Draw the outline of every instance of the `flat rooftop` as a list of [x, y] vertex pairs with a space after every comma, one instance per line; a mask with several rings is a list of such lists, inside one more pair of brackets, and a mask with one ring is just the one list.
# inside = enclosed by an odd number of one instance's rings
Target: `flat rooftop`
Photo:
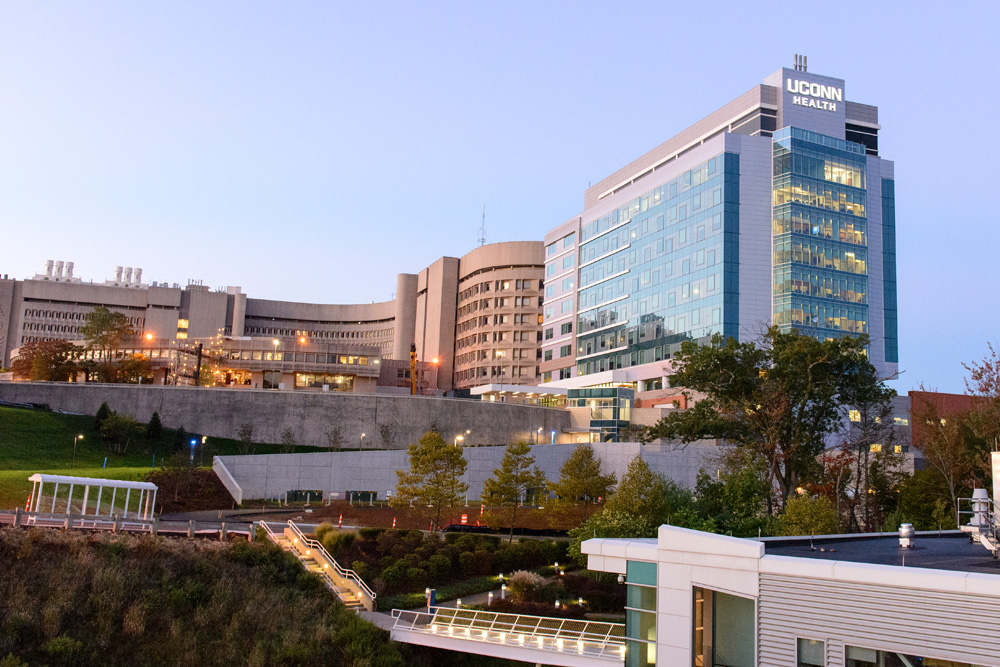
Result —
[[809, 538], [764, 538], [765, 554], [882, 565], [902, 566], [911, 567], [1000, 575], [1000, 560], [995, 560], [990, 552], [977, 542], [970, 542], [969, 537], [957, 531], [917, 533], [914, 548], [901, 548], [897, 534], [828, 536]]

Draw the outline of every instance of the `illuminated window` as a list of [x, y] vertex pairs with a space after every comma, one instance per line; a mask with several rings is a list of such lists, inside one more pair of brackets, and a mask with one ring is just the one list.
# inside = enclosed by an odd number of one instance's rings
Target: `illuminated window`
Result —
[[849, 418], [851, 422], [860, 422], [861, 419], [859, 410], [849, 410]]
[[899, 417], [895, 417], [894, 419], [894, 423], [898, 426], [908, 426], [908, 420], [907, 418]]
[[176, 339], [187, 339], [189, 334], [185, 331], [178, 331], [176, 335]]
[[870, 452], [875, 453], [881, 453], [882, 451], [882, 444], [878, 443], [872, 443], [870, 446]]
[[189, 320], [185, 319], [178, 319], [177, 326], [178, 329], [185, 329], [189, 328]]

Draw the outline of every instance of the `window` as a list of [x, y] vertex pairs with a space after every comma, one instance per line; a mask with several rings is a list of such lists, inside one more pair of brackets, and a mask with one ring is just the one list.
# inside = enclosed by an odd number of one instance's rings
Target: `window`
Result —
[[565, 323], [561, 325], [561, 329], [560, 334], [563, 335], [568, 334], [572, 332], [572, 323]]
[[846, 667], [903, 667], [909, 665], [946, 665], [950, 667], [974, 667], [968, 663], [953, 661], [932, 661], [922, 657], [898, 651], [886, 651], [848, 646], [846, 646]]
[[543, 356], [543, 360], [546, 361], [550, 361], [553, 359], [553, 355], [552, 350], [545, 350]]
[[562, 269], [568, 269], [574, 265], [574, 256], [571, 254], [564, 257], [562, 264]]
[[860, 422], [860, 411], [851, 409], [848, 414], [850, 422]]
[[880, 443], [871, 443], [870, 446], [870, 452], [873, 453], [881, 453], [882, 451], [882, 444]]
[[567, 291], [573, 289], [573, 277], [569, 277], [564, 279], [562, 283], [562, 287], [563, 291]]
[[545, 330], [544, 336], [545, 340], [549, 340], [553, 338], [554, 334], [554, 328], [549, 328]]
[[797, 667], [825, 667], [825, 641], [799, 638], [797, 639]]
[[572, 353], [572, 345], [565, 345], [560, 348], [560, 358], [570, 356]]
[[575, 233], [571, 233], [563, 239], [563, 248], [570, 247], [574, 242], [575, 237]]
[[560, 313], [566, 313], [572, 311], [572, 300], [566, 300], [561, 303], [560, 308]]
[[655, 665], [656, 661], [656, 563], [626, 561], [626, 663], [629, 667]]

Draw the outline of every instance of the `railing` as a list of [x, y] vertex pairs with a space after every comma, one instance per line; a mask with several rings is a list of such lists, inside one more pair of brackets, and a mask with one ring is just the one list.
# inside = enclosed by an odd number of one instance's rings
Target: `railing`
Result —
[[242, 489], [223, 462], [218, 456], [214, 456], [212, 466], [213, 470], [234, 499], [237, 504], [243, 503], [243, 493]]
[[17, 510], [0, 510], [0, 524], [11, 524], [15, 526], [32, 526], [44, 528], [83, 529], [132, 532], [185, 534], [191, 537], [198, 533], [217, 533], [222, 537], [231, 533], [248, 534], [252, 540], [253, 523], [174, 521], [162, 521], [158, 518], [148, 519], [126, 519], [119, 515], [96, 515], [90, 514], [33, 512]]
[[373, 605], [376, 597], [376, 593], [370, 589], [356, 572], [351, 569], [344, 568], [330, 555], [322, 544], [318, 541], [305, 536], [292, 520], [288, 520], [288, 525], [297, 538], [305, 545], [320, 552], [327, 562], [333, 566], [334, 570], [338, 576], [356, 585], [359, 590], [359, 594], [367, 596]]
[[[314, 573], [319, 575], [326, 585], [330, 589], [339, 597], [338, 589], [335, 583], [325, 570], [320, 570]], [[266, 522], [261, 522], [261, 525], [264, 529], [269, 539], [275, 544], [279, 543], [277, 534], [268, 526]], [[306, 556], [302, 554], [296, 549], [292, 548], [291, 551], [304, 567], [306, 567]]]
[[[1000, 552], [1000, 525], [998, 527], [997, 508], [993, 500], [988, 497], [975, 497], [971, 498], [958, 498], [957, 520], [959, 527], [963, 532], [975, 534], [983, 545], [994, 553], [995, 558]], [[962, 510], [963, 503], [967, 503], [968, 509]], [[962, 523], [964, 517], [968, 517], [968, 523]]]
[[473, 641], [585, 656], [621, 662], [625, 655], [625, 625], [618, 623], [555, 618], [438, 607], [425, 611], [393, 610], [392, 615], [396, 620], [393, 630], [403, 630]]

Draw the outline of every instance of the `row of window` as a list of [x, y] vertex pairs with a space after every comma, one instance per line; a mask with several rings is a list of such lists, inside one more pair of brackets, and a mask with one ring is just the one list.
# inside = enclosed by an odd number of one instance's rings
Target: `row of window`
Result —
[[794, 265], [790, 268], [775, 269], [774, 290], [774, 295], [793, 294], [802, 294], [814, 297], [826, 298], [855, 303], [867, 304], [867, 290], [868, 284], [866, 278], [856, 278], [840, 277], [835, 275], [814, 273], [799, 268]]
[[491, 291], [505, 291], [512, 288], [516, 290], [529, 290], [534, 289], [537, 282], [540, 289], [542, 281], [536, 281], [531, 279], [518, 279], [510, 280], [504, 280], [488, 281], [479, 283], [463, 290], [459, 293], [458, 298], [459, 302], [469, 299], [481, 293], [487, 293]]
[[572, 368], [563, 368], [556, 371], [547, 371], [543, 373], [542, 378], [543, 383], [551, 382], [553, 379], [553, 373], [556, 373], [558, 380], [567, 379], [572, 377]]
[[791, 233], [807, 235], [862, 246], [867, 246], [866, 230], [867, 221], [822, 210], [806, 209], [800, 206], [790, 205], [775, 210], [773, 216], [773, 236]]
[[493, 308], [504, 308], [512, 306], [516, 308], [531, 307], [541, 307], [543, 301], [542, 297], [497, 297], [491, 300], [489, 299], [480, 299], [461, 307], [457, 311], [457, 316], [461, 318], [478, 311]]
[[470, 346], [509, 341], [516, 342], [541, 341], [541, 331], [533, 331], [523, 331], [499, 332], [495, 331], [475, 334], [461, 338], [456, 340], [456, 349], [463, 349]]
[[[845, 657], [845, 667], [912, 667], [918, 665], [948, 667], [976, 667], [968, 663], [927, 658], [913, 654], [851, 646], [846, 646]], [[804, 638], [797, 638], [797, 667], [823, 667], [827, 666], [826, 655], [826, 645], [824, 641]]]
[[393, 336], [394, 328], [388, 328], [373, 330], [350, 331], [336, 330], [332, 331], [318, 330], [308, 330], [247, 326], [245, 330], [246, 335], [281, 336], [291, 336], [321, 339], [357, 339], [386, 338]]
[[788, 203], [793, 203], [845, 213], [865, 218], [866, 212], [866, 193], [862, 191], [856, 192], [840, 191], [834, 186], [811, 182], [801, 177], [794, 177], [786, 176], [775, 180], [773, 195], [773, 203], [775, 207]]
[[[572, 322], [568, 322], [560, 324], [560, 336], [568, 334], [572, 332], [573, 325]], [[551, 327], [546, 329], [544, 333], [544, 340], [550, 340], [554, 337], [554, 333], [555, 327]]]
[[830, 269], [863, 275], [867, 275], [867, 250], [863, 248], [848, 249], [848, 247], [841, 247], [825, 241], [806, 241], [793, 237], [778, 238], [774, 240], [773, 262], [775, 266], [791, 262], [826, 269]]
[[546, 258], [556, 254], [560, 249], [564, 249], [572, 246], [575, 241], [575, 232], [566, 236], [561, 239], [546, 246]]

